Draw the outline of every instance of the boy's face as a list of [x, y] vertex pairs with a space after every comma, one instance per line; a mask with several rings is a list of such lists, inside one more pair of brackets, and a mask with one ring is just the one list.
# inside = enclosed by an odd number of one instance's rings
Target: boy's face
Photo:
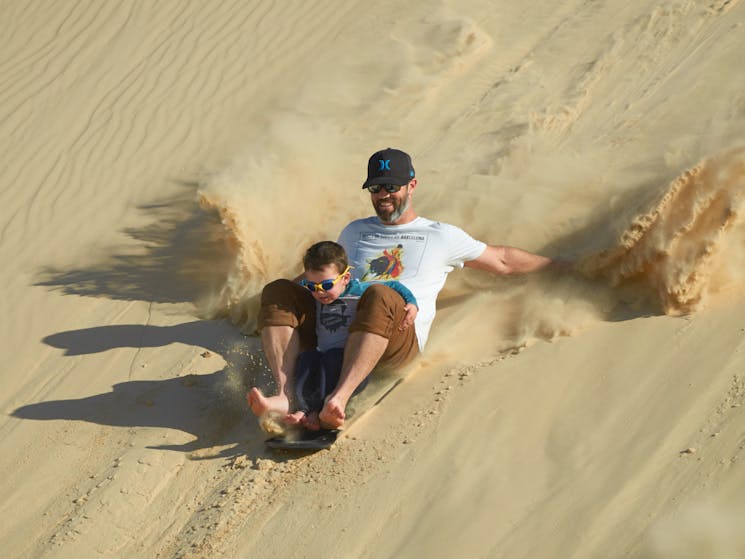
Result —
[[351, 273], [347, 272], [340, 277], [340, 272], [335, 265], [331, 264], [322, 267], [320, 270], [306, 270], [303, 275], [304, 279], [311, 283], [318, 284], [325, 280], [334, 280], [339, 279], [329, 291], [316, 290], [312, 292], [314, 298], [323, 304], [329, 304], [336, 300], [346, 288], [351, 278]]

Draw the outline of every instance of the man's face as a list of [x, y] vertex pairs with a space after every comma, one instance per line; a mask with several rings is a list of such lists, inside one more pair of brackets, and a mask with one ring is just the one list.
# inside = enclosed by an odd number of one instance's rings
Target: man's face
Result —
[[384, 187], [377, 193], [370, 192], [372, 203], [376, 213], [383, 223], [390, 224], [395, 224], [410, 207], [411, 203], [411, 195], [413, 191], [414, 179], [404, 186], [397, 192], [387, 192]]

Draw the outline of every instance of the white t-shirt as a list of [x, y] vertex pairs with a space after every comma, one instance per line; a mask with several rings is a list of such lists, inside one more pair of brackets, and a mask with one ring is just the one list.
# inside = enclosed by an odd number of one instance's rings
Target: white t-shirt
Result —
[[405, 225], [384, 225], [377, 216], [354, 221], [346, 226], [337, 241], [346, 249], [354, 278], [364, 281], [396, 280], [408, 287], [417, 299], [419, 310], [415, 325], [420, 351], [425, 346], [436, 310], [436, 299], [446, 280], [447, 276], [453, 269], [462, 267], [464, 262], [479, 258], [486, 248], [486, 244], [473, 238], [458, 227], [420, 217]]

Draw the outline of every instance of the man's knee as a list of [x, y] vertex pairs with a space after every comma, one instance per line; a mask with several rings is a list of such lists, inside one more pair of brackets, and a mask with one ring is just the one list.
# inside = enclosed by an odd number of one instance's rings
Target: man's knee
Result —
[[388, 313], [393, 313], [404, 307], [405, 302], [402, 296], [389, 286], [382, 284], [373, 284], [366, 289], [360, 299], [359, 303], [363, 308], [368, 307], [378, 308], [382, 306]]
[[261, 304], [282, 303], [293, 297], [294, 288], [293, 287], [294, 283], [286, 279], [277, 279], [265, 285], [262, 291], [261, 298]]
[[258, 328], [262, 329], [267, 326], [288, 326], [295, 328], [305, 325], [312, 328], [315, 315], [315, 305], [312, 297], [309, 292], [297, 283], [284, 279], [278, 279], [267, 284], [262, 291], [258, 321]]
[[366, 332], [379, 335], [387, 339], [388, 343], [385, 351], [378, 364], [381, 368], [398, 367], [410, 362], [418, 353], [418, 345], [416, 336], [415, 327], [411, 326], [405, 330], [401, 330], [405, 315], [405, 302], [402, 296], [391, 288], [382, 284], [376, 284], [369, 287], [362, 296], [359, 302], [355, 319], [350, 328], [350, 332]]
[[382, 284], [374, 284], [365, 291], [358, 302], [356, 315], [350, 328], [350, 332], [361, 331], [373, 333], [389, 339], [394, 332], [397, 316], [403, 316], [405, 303], [402, 297], [395, 291], [389, 287]]

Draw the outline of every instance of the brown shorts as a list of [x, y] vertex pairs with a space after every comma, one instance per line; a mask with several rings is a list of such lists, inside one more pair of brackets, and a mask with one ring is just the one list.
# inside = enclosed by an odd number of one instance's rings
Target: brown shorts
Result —
[[[375, 284], [368, 288], [358, 302], [356, 315], [350, 327], [350, 332], [369, 332], [384, 337], [390, 341], [376, 368], [393, 368], [402, 366], [408, 363], [419, 354], [418, 345], [414, 326], [402, 331], [398, 329], [405, 315], [403, 298], [391, 288], [381, 284]], [[307, 289], [292, 281], [281, 279], [267, 284], [262, 293], [258, 321], [258, 326], [260, 330], [267, 326], [289, 326], [299, 330], [301, 350], [311, 349], [316, 346], [315, 325], [315, 300]]]

